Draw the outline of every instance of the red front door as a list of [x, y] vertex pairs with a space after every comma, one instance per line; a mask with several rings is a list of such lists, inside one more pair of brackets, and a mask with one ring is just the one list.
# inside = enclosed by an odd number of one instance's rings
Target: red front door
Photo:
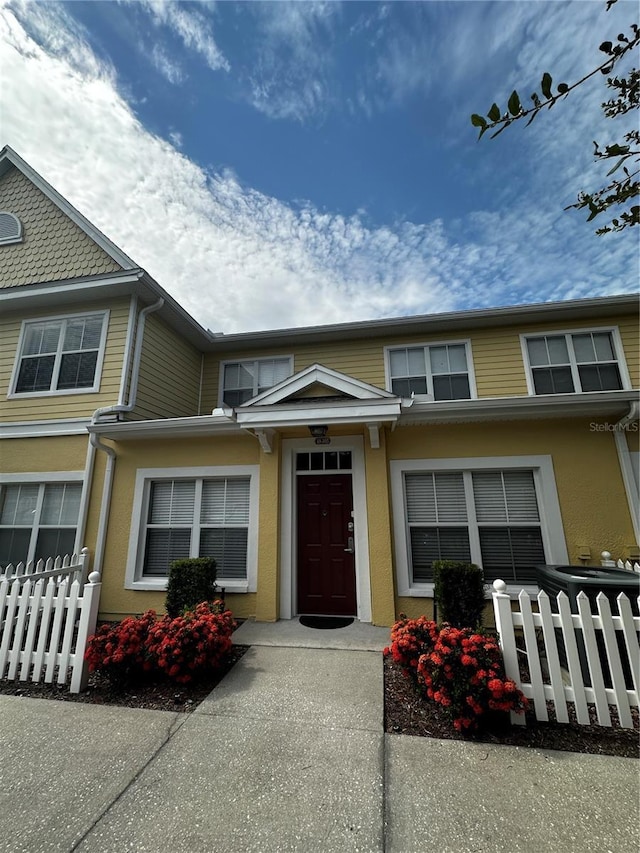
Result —
[[351, 530], [353, 502], [352, 493], [352, 479], [350, 474], [325, 474], [321, 475], [298, 476], [297, 482], [298, 540], [298, 613], [305, 614], [338, 615], [351, 616], [356, 615], [355, 563], [353, 549], [353, 534]]

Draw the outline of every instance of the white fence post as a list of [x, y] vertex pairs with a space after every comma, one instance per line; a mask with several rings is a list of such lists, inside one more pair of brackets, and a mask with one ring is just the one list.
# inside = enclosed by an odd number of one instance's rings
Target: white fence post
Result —
[[88, 665], [84, 658], [88, 638], [95, 632], [101, 588], [101, 577], [99, 572], [92, 572], [89, 576], [83, 591], [83, 604], [77, 638], [75, 651], [70, 689], [70, 693], [77, 693], [86, 688], [89, 674]]
[[[499, 641], [504, 660], [506, 676], [520, 686], [520, 676], [514, 628], [511, 611], [511, 599], [506, 593], [507, 588], [505, 582], [499, 579], [493, 582], [493, 597], [496, 628], [499, 635]], [[510, 713], [511, 723], [522, 725], [526, 724], [523, 714]]]

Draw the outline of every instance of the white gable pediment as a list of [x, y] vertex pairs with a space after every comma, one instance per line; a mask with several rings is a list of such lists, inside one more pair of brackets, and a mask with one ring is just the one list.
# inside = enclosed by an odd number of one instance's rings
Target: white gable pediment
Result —
[[286, 379], [243, 404], [240, 408], [271, 405], [285, 403], [294, 399], [303, 399], [309, 396], [327, 397], [336, 396], [358, 400], [381, 400], [395, 399], [395, 395], [343, 373], [331, 369], [316, 363]]

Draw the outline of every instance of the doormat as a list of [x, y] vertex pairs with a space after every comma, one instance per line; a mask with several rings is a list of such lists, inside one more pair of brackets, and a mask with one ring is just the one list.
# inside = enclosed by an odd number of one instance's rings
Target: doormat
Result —
[[303, 626], [316, 629], [336, 629], [346, 627], [354, 622], [353, 617], [337, 617], [323, 616], [303, 615], [299, 617], [299, 621]]

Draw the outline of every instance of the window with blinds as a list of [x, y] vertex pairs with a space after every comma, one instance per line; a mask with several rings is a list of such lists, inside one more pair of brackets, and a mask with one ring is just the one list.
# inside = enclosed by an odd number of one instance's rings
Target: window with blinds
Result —
[[14, 394], [70, 391], [82, 389], [94, 390], [98, 380], [97, 370], [100, 353], [104, 345], [105, 313], [91, 315], [81, 315], [51, 320], [25, 323], [18, 363]]
[[512, 470], [508, 471], [468, 471], [404, 473], [405, 506], [412, 580], [415, 584], [433, 581], [432, 561], [441, 559], [474, 562], [483, 567], [485, 580], [491, 581], [499, 577], [508, 582], [536, 582], [535, 565], [546, 562], [534, 476], [531, 470]]
[[429, 395], [435, 400], [470, 399], [471, 389], [469, 377], [467, 347], [465, 343], [459, 344], [445, 344], [393, 349], [389, 350], [389, 369], [392, 391], [399, 396], [408, 397], [415, 395]]
[[223, 402], [230, 406], [238, 406], [289, 377], [292, 372], [292, 359], [287, 357], [268, 359], [261, 359], [250, 361], [228, 362], [223, 365], [223, 391], [222, 396]]
[[74, 552], [80, 506], [82, 483], [30, 483], [3, 485], [0, 490], [0, 568], [10, 564], [67, 555]]
[[250, 477], [224, 477], [212, 479], [194, 479], [153, 481], [149, 485], [149, 504], [146, 529], [143, 574], [148, 577], [163, 577], [167, 575], [170, 563], [175, 560], [189, 557], [210, 556], [216, 560], [218, 578], [235, 579], [247, 579], [247, 555], [250, 499]]

